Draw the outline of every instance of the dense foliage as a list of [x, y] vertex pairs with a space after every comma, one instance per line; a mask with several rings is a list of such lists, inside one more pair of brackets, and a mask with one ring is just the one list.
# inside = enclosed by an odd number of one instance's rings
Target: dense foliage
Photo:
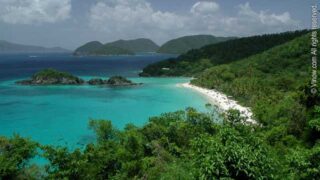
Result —
[[158, 51], [159, 53], [176, 54], [180, 54], [185, 53], [190, 50], [193, 49], [198, 49], [206, 45], [213, 44], [229, 40], [235, 38], [229, 37], [217, 37], [210, 35], [197, 35], [193, 36], [187, 36], [171, 40], [167, 42], [160, 47]]
[[81, 79], [69, 73], [65, 72], [61, 72], [54, 69], [45, 69], [41, 71], [36, 73], [29, 79], [20, 81], [16, 81], [17, 84], [24, 85], [79, 85], [84, 83], [84, 80]]
[[93, 51], [98, 49], [102, 47], [104, 45], [101, 42], [97, 41], [92, 41], [90, 42], [89, 42], [79, 47], [75, 50], [74, 55], [87, 55], [89, 54]]
[[[64, 147], [42, 146], [17, 136], [10, 139], [0, 138], [0, 177], [21, 179], [25, 178], [72, 179], [281, 179], [285, 178], [292, 179], [318, 179], [320, 175], [320, 146], [318, 138], [316, 143], [309, 145], [299, 138], [285, 134], [279, 129], [273, 129], [256, 126], [247, 126], [237, 121], [239, 117], [226, 113], [226, 119], [218, 124], [212, 113], [200, 113], [189, 107], [187, 110], [164, 114], [158, 117], [154, 117], [144, 126], [139, 128], [129, 124], [122, 131], [113, 127], [110, 121], [98, 120], [91, 120], [89, 126], [96, 134], [96, 142], [88, 145], [84, 148], [71, 151]], [[32, 165], [29, 160], [37, 154], [48, 160], [48, 164], [43, 168]], [[315, 112], [314, 118], [319, 118], [320, 114], [319, 106]], [[315, 128], [316, 133], [320, 133], [319, 129]]]
[[142, 38], [138, 39], [130, 40], [120, 40], [105, 44], [108, 46], [112, 46], [128, 50], [135, 53], [148, 52], [156, 52], [159, 48], [159, 46], [152, 41], [153, 40]]
[[28, 161], [32, 158], [37, 154], [37, 149], [38, 145], [35, 143], [27, 139], [24, 139], [17, 135], [15, 135], [10, 139], [8, 139], [4, 137], [0, 137], [0, 179], [15, 179], [19, 177], [22, 179], [34, 175], [32, 172], [33, 167], [28, 164]]
[[277, 34], [264, 35], [249, 37], [241, 38], [237, 39], [206, 46], [202, 48], [188, 51], [187, 53], [181, 55], [177, 58], [170, 59], [152, 64], [143, 69], [143, 72], [139, 75], [144, 76], [193, 76], [198, 73], [208, 68], [216, 65], [228, 63], [240, 60], [249, 56], [257, 54], [276, 46], [282, 44], [302, 35], [308, 33], [307, 29], [302, 31], [289, 32]]
[[53, 78], [58, 79], [64, 78], [73, 79], [78, 79], [78, 77], [72, 75], [72, 74], [65, 72], [58, 71], [54, 69], [48, 68], [50, 69], [45, 69], [36, 73], [31, 77], [34, 79], [49, 79]]
[[129, 50], [113, 46], [107, 45], [103, 45], [101, 48], [94, 50], [90, 52], [90, 55], [134, 55], [134, 52], [133, 52]]
[[313, 98], [313, 104], [320, 103], [319, 97], [313, 97], [308, 87], [311, 80], [311, 72], [310, 35], [308, 34], [294, 40], [285, 44], [271, 49], [262, 53], [234, 63], [216, 66], [205, 71], [192, 81], [193, 84], [212, 89], [216, 89], [233, 96], [242, 103], [252, 108], [257, 120], [266, 126], [270, 126], [287, 124], [287, 133], [301, 136], [306, 126], [306, 114], [308, 110], [307, 102], [310, 103]]

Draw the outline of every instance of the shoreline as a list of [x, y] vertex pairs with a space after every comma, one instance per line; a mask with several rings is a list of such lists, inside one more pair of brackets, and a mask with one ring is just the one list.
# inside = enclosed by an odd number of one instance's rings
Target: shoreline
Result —
[[253, 114], [250, 108], [249, 107], [245, 107], [241, 105], [236, 101], [231, 99], [231, 98], [224, 94], [213, 89], [208, 89], [200, 87], [193, 85], [189, 83], [187, 83], [177, 84], [177, 86], [191, 89], [203, 95], [208, 99], [210, 103], [217, 106], [222, 113], [223, 113], [231, 109], [235, 109], [240, 111], [241, 116], [245, 118], [245, 123], [257, 124], [257, 123], [253, 118]]

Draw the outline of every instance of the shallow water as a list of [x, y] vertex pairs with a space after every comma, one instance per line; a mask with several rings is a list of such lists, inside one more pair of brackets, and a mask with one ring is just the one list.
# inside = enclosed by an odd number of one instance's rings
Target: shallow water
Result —
[[[207, 100], [202, 96], [191, 90], [175, 86], [179, 83], [190, 81], [186, 78], [140, 78], [134, 75], [129, 78], [135, 82], [143, 83], [143, 86], [110, 88], [111, 87], [98, 87], [85, 85], [81, 86], [24, 86], [13, 84], [17, 79], [21, 79], [25, 74], [16, 75], [12, 78], [5, 77], [7, 80], [0, 81], [0, 135], [10, 136], [15, 132], [25, 137], [29, 137], [43, 144], [62, 145], [66, 145], [71, 148], [82, 146], [94, 140], [93, 132], [88, 129], [88, 121], [91, 119], [102, 119], [111, 120], [114, 126], [121, 129], [128, 123], [132, 123], [140, 127], [147, 122], [149, 117], [159, 115], [162, 113], [185, 109], [187, 107], [194, 107], [200, 110], [204, 111]], [[112, 74], [122, 75], [134, 71], [139, 72], [139, 67], [135, 68], [124, 68]], [[85, 79], [99, 76], [93, 73], [94, 69], [87, 68], [87, 76], [80, 76]]]

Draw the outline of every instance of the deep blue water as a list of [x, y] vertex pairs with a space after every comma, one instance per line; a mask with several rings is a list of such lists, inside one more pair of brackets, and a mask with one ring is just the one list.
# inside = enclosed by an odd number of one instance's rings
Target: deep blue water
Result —
[[[102, 119], [111, 120], [114, 126], [121, 129], [128, 123], [132, 123], [138, 126], [145, 124], [150, 116], [156, 116], [162, 113], [185, 109], [187, 107], [194, 107], [200, 110], [205, 110], [204, 106], [208, 100], [195, 92], [177, 86], [177, 84], [189, 81], [189, 78], [138, 78], [138, 74], [145, 65], [171, 57], [168, 55], [154, 55], [126, 56], [92, 57], [74, 57], [69, 54], [30, 55], [26, 54], [19, 55], [0, 55], [0, 135], [10, 136], [14, 133], [31, 138], [43, 144], [62, 145], [66, 145], [71, 148], [78, 147], [92, 141], [94, 138], [93, 132], [88, 129], [88, 121], [91, 119]], [[119, 88], [84, 86], [21, 86], [14, 83], [17, 79], [23, 79], [29, 77], [34, 73], [45, 68], [53, 68], [64, 71], [70, 72], [85, 79], [96, 77], [106, 78], [115, 75], [120, 75], [125, 76], [136, 82], [140, 82], [145, 83], [141, 86]]]
[[143, 54], [135, 56], [104, 56], [76, 57], [71, 54], [0, 54], [0, 81], [3, 80], [12, 79], [22, 77], [27, 77], [31, 75], [36, 72], [45, 68], [54, 68], [63, 71], [67, 71], [76, 75], [95, 76], [107, 76], [119, 74], [129, 77], [136, 77], [139, 71], [148, 64], [172, 57], [174, 57], [173, 55], [157, 54]]

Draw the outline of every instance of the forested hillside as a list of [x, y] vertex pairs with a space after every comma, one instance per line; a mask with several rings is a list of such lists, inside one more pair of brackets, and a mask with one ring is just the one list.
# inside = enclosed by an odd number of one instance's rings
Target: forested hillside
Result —
[[186, 36], [168, 41], [160, 47], [158, 51], [159, 53], [176, 54], [180, 54], [185, 53], [190, 50], [193, 49], [198, 49], [206, 45], [213, 44], [225, 41], [232, 39], [236, 39], [232, 37], [217, 37], [210, 35], [195, 35], [193, 36]]
[[90, 55], [132, 55], [136, 54], [134, 52], [127, 49], [125, 49], [118, 47], [107, 45], [103, 45], [101, 48], [97, 49], [94, 50], [90, 52]]
[[[311, 73], [310, 34], [298, 38], [285, 44], [271, 49], [263, 53], [249, 57], [243, 60], [223, 65], [216, 66], [206, 70], [194, 79], [192, 83], [202, 87], [219, 90], [232, 96], [247, 106], [252, 107], [254, 113], [257, 119], [264, 125], [273, 125], [281, 123], [287, 123], [288, 131], [300, 135], [304, 130], [307, 117], [305, 115], [308, 111], [306, 103], [311, 103], [308, 89], [311, 79]], [[314, 101], [312, 104], [320, 103], [319, 101]]]
[[153, 40], [142, 38], [138, 39], [132, 40], [120, 40], [106, 44], [106, 46], [111, 46], [119, 48], [128, 50], [135, 53], [148, 52], [156, 52], [159, 48], [159, 46], [152, 41]]
[[188, 51], [187, 53], [183, 54], [177, 58], [170, 59], [153, 64], [150, 65], [143, 69], [143, 72], [139, 75], [144, 76], [192, 76], [214, 65], [223, 64], [243, 59], [252, 55], [260, 53], [273, 47], [282, 44], [302, 35], [308, 33], [307, 29], [302, 31], [288, 32], [277, 34], [272, 34], [241, 38], [237, 39], [206, 46], [202, 48], [194, 50]]
[[120, 40], [104, 44], [100, 43], [101, 42], [95, 41], [89, 42], [81, 46], [75, 50], [74, 55], [134, 55], [135, 53], [150, 52], [155, 52], [158, 50], [159, 46], [157, 45], [152, 41], [148, 39], [140, 38], [141, 39], [127, 40]]
[[97, 41], [93, 41], [89, 42], [79, 47], [75, 50], [74, 55], [88, 55], [93, 51], [94, 51], [103, 47], [103, 44], [101, 42]]

